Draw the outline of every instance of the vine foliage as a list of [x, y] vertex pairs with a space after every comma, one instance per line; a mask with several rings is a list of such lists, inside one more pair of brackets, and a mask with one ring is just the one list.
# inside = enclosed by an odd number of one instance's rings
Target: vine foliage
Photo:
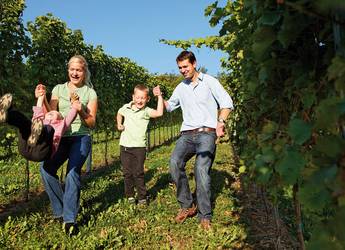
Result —
[[[221, 7], [217, 0], [206, 8], [205, 15], [210, 16], [210, 26], [221, 25], [219, 36], [192, 39], [187, 41], [178, 41], [160, 40], [164, 43], [183, 48], [207, 46], [217, 50], [222, 50], [228, 54], [221, 65], [227, 70], [226, 85], [233, 97], [236, 106], [232, 115], [231, 128], [233, 138], [243, 163], [241, 169], [247, 171], [247, 176], [267, 189], [276, 203], [280, 193], [286, 190], [294, 190], [295, 196], [301, 205], [303, 217], [311, 218], [312, 224], [306, 246], [311, 249], [345, 249], [345, 243], [345, 154], [344, 125], [345, 101], [344, 97], [345, 85], [345, 21], [345, 5], [344, 1], [318, 0], [259, 0], [229, 0]], [[303, 228], [302, 222], [298, 220], [296, 228]]]

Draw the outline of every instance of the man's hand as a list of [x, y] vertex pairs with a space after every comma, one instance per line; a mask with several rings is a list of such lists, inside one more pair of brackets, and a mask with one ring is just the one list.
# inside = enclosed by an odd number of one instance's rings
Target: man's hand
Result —
[[160, 91], [160, 86], [158, 85], [155, 87], [154, 87], [152, 91], [153, 91], [153, 95], [156, 96], [161, 96], [162, 94], [161, 89]]
[[220, 137], [221, 137], [225, 135], [225, 123], [223, 122], [217, 122], [216, 133], [217, 136]]

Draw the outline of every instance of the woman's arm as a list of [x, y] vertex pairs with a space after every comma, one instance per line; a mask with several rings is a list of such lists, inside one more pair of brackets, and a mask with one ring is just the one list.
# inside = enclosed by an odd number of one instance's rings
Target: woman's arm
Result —
[[[52, 95], [51, 99], [48, 106], [50, 106], [50, 110], [54, 110], [58, 111], [58, 98], [59, 97], [55, 96]], [[48, 103], [46, 100], [47, 104], [48, 104]]]
[[87, 127], [91, 128], [95, 127], [96, 121], [96, 115], [98, 107], [98, 103], [96, 98], [95, 100], [90, 101], [87, 105], [86, 110], [85, 109], [81, 109], [78, 113], [79, 113], [80, 117], [84, 122], [87, 126]]

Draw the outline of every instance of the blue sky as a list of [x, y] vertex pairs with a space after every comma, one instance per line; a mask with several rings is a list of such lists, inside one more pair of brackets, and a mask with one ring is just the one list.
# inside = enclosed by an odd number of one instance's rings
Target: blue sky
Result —
[[[108, 0], [26, 0], [26, 8], [23, 15], [23, 22], [34, 21], [35, 17], [51, 13], [66, 23], [71, 30], [79, 29], [83, 32], [85, 43], [95, 45], [102, 45], [106, 54], [116, 57], [127, 57], [149, 70], [150, 73], [178, 73], [175, 61], [176, 56], [182, 50], [160, 43], [158, 39], [183, 40], [218, 34], [219, 27], [211, 28], [208, 22], [209, 18], [204, 16], [204, 9], [215, 1], [209, 0], [128, 0], [124, 1]], [[209, 74], [215, 75], [221, 71], [220, 64], [220, 58], [226, 56], [221, 52], [212, 50], [206, 47], [199, 49], [195, 47], [191, 49], [196, 55], [199, 66], [203, 66], [207, 69]], [[219, 1], [223, 6], [225, 1]]]

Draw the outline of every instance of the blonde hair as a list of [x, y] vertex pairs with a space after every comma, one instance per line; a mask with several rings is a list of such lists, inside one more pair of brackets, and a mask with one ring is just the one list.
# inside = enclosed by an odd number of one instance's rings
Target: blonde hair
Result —
[[137, 84], [134, 88], [133, 94], [134, 92], [135, 94], [136, 89], [137, 90], [143, 91], [147, 93], [148, 96], [149, 94], [149, 89], [146, 85], [142, 84]]
[[67, 65], [69, 69], [70, 65], [73, 61], [77, 61], [83, 65], [85, 75], [84, 82], [88, 87], [93, 88], [93, 85], [90, 78], [91, 78], [91, 74], [89, 70], [87, 61], [86, 60], [83, 56], [79, 55], [74, 55], [76, 56], [71, 57]]

